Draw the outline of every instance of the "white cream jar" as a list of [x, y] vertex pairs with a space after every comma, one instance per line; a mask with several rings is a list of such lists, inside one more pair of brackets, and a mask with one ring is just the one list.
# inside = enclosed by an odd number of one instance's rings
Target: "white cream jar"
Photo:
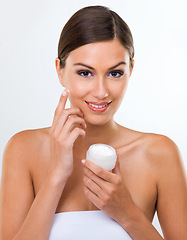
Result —
[[89, 147], [89, 148], [86, 155], [86, 159], [89, 160], [94, 163], [106, 170], [110, 171], [111, 170], [115, 167], [117, 157], [116, 152], [114, 148], [108, 145], [104, 144], [94, 144]]

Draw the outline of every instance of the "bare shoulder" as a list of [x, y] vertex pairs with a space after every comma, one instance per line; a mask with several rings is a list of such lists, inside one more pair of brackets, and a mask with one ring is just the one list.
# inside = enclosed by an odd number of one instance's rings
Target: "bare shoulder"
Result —
[[176, 164], [181, 164], [181, 155], [178, 147], [175, 142], [168, 137], [163, 135], [155, 134], [144, 134], [143, 141], [144, 141], [145, 151], [149, 159], [155, 160], [154, 161], [155, 163], [160, 165], [160, 164], [164, 165], [165, 164], [171, 164], [172, 162]]
[[44, 138], [42, 137], [47, 136], [48, 136], [49, 132], [49, 129], [51, 128], [41, 128], [37, 129], [30, 129], [21, 131], [13, 135], [10, 139], [8, 143], [10, 142], [11, 143], [21, 143], [21, 142], [26, 144], [29, 143], [33, 144], [37, 138], [37, 140]]
[[122, 148], [124, 152], [130, 152], [131, 157], [137, 156], [141, 157], [148, 163], [155, 164], [151, 167], [154, 167], [167, 166], [172, 163], [181, 165], [182, 164], [181, 155], [178, 146], [168, 137], [164, 135], [151, 133], [147, 133], [136, 131], [129, 129], [125, 129], [121, 128], [122, 135], [127, 136], [128, 140], [123, 145], [122, 143]]
[[27, 130], [21, 131], [15, 134], [10, 138], [5, 147], [3, 156], [3, 160], [6, 161], [12, 162], [17, 161], [21, 161], [27, 163], [29, 163], [29, 159], [31, 159], [34, 155], [39, 153], [44, 148], [47, 143], [49, 128], [40, 128], [42, 129], [37, 129]]
[[161, 157], [163, 160], [163, 157], [174, 155], [172, 156], [179, 156], [180, 154], [178, 146], [176, 145], [174, 141], [173, 141], [168, 137], [164, 135], [152, 133], [148, 133], [140, 132], [129, 129], [128, 129], [133, 140], [132, 143], [139, 148], [146, 154], [151, 158], [157, 159], [157, 160]]
[[[1, 236], [5, 237], [2, 239], [11, 239], [18, 230], [22, 224], [34, 200], [36, 192], [33, 182], [33, 169], [38, 169], [33, 167], [35, 163], [33, 162], [38, 162], [39, 155], [43, 154], [48, 134], [48, 129], [37, 129], [35, 130], [27, 130], [19, 132], [12, 136], [6, 145], [3, 156], [2, 173], [1, 181], [0, 208], [0, 223], [0, 228], [2, 229]], [[41, 166], [39, 169], [43, 169]]]
[[[147, 157], [147, 160], [151, 162], [152, 169], [154, 169], [152, 173], [155, 177], [157, 189], [157, 202], [156, 207], [159, 220], [162, 230], [166, 239], [186, 239], [187, 209], [187, 181], [185, 168], [182, 159], [178, 146], [169, 138], [165, 136], [161, 135], [153, 134], [146, 134], [144, 137], [145, 152]], [[178, 223], [178, 224], [176, 229], [176, 218]]]
[[148, 148], [149, 146], [150, 153], [155, 154], [161, 154], [165, 153], [166, 154], [171, 152], [178, 152], [178, 148], [174, 141], [173, 141], [168, 137], [164, 135], [148, 133], [149, 134], [144, 134], [144, 137], [146, 141]]
[[147, 133], [143, 133], [141, 137], [137, 140], [137, 144], [141, 150], [142, 151], [147, 163], [151, 166], [153, 173], [155, 173], [157, 177], [158, 181], [165, 178], [170, 176], [175, 177], [179, 176], [185, 178], [186, 174], [185, 173], [185, 169], [180, 151], [178, 147], [175, 142], [168, 137], [163, 135], [157, 134]]

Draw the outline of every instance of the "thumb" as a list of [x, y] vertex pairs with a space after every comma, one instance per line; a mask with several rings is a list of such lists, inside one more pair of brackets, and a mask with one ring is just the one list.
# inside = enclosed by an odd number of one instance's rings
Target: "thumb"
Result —
[[113, 170], [111, 171], [114, 173], [118, 175], [120, 175], [120, 166], [119, 159], [119, 155], [117, 152], [117, 157], [115, 166]]

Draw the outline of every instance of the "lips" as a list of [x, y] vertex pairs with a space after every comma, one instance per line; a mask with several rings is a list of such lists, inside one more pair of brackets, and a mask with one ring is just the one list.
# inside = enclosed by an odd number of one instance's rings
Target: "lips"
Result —
[[108, 108], [112, 101], [106, 102], [100, 102], [102, 103], [96, 102], [89, 102], [85, 101], [87, 105], [92, 111], [97, 112], [103, 112]]

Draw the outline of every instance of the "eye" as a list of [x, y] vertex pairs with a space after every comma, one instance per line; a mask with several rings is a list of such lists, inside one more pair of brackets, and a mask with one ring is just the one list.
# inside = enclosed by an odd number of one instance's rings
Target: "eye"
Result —
[[121, 78], [119, 77], [123, 76], [124, 72], [120, 70], [117, 70], [113, 71], [107, 74], [109, 76], [113, 78]]
[[91, 71], [86, 70], [81, 70], [76, 73], [79, 75], [85, 77], [90, 77], [94, 75], [90, 72]]

